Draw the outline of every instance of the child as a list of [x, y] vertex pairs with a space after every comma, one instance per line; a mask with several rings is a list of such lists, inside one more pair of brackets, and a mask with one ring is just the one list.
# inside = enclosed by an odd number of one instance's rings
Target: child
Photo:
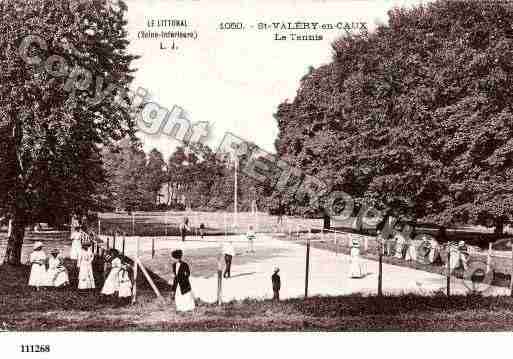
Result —
[[280, 269], [277, 267], [275, 267], [274, 272], [274, 273], [271, 278], [272, 279], [273, 295], [273, 300], [278, 301], [280, 300], [279, 292], [281, 288], [281, 279], [278, 273], [279, 273]]
[[205, 227], [204, 223], [201, 223], [199, 228], [200, 236], [201, 239], [204, 239], [204, 235]]
[[255, 253], [254, 248], [254, 244], [253, 242], [256, 237], [256, 236], [253, 230], [253, 226], [249, 226], [249, 229], [246, 235], [246, 236], [248, 240], [248, 253]]
[[67, 286], [69, 283], [69, 277], [66, 268], [64, 267], [62, 259], [59, 255], [59, 250], [54, 248], [51, 252], [51, 255], [48, 261], [47, 280], [47, 285], [51, 287], [61, 288]]
[[121, 268], [118, 275], [119, 279], [119, 290], [118, 294], [120, 301], [121, 302], [126, 301], [126, 304], [128, 304], [132, 295], [132, 284], [128, 270], [128, 266], [126, 264], [122, 264]]
[[42, 242], [34, 242], [33, 251], [30, 256], [31, 271], [29, 279], [28, 285], [35, 288], [37, 291], [41, 287], [46, 285], [47, 279], [45, 262], [46, 264], [46, 253], [42, 250], [43, 246]]
[[77, 264], [79, 268], [78, 283], [78, 289], [94, 289], [95, 287], [94, 274], [93, 276], [92, 263], [94, 257], [93, 253], [89, 249], [89, 244], [86, 243], [82, 245], [82, 249], [78, 259]]

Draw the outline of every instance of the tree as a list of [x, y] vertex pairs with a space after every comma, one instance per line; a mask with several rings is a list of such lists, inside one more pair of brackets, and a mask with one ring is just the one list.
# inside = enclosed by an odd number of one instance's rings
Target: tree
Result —
[[[368, 36], [346, 36], [333, 43], [334, 57], [332, 63], [317, 68], [302, 80], [296, 97], [292, 103], [282, 103], [277, 114], [280, 133], [277, 142], [278, 153], [287, 161], [324, 181], [329, 187], [349, 193], [360, 203], [369, 202], [381, 207], [391, 208], [395, 215], [431, 221], [441, 224], [471, 223], [494, 225], [499, 233], [505, 220], [510, 220], [513, 207], [513, 134], [512, 107], [513, 84], [511, 58], [513, 47], [513, 9], [511, 5], [499, 2], [479, 2], [467, 0], [438, 1], [411, 9], [395, 9], [389, 12], [389, 22]], [[297, 209], [309, 203], [294, 203]]]
[[145, 173], [147, 177], [148, 191], [152, 194], [155, 201], [157, 201], [157, 198], [161, 189], [161, 184], [165, 181], [166, 177], [166, 163], [163, 158], [163, 155], [156, 149], [152, 149], [148, 155], [147, 164], [146, 163]]
[[[20, 264], [21, 250], [26, 225], [37, 218], [45, 208], [59, 209], [60, 216], [73, 211], [86, 211], [97, 207], [99, 184], [104, 181], [100, 154], [102, 146], [129, 135], [134, 137], [135, 125], [128, 107], [119, 105], [116, 96], [125, 100], [128, 86], [132, 79], [130, 64], [135, 57], [127, 53], [127, 35], [124, 17], [127, 8], [122, 1], [95, 0], [78, 2], [65, 0], [50, 2], [39, 0], [5, 0], [0, 5], [0, 66], [3, 70], [0, 74], [0, 131], [7, 134], [1, 142], [5, 149], [0, 156], [1, 166], [2, 196], [13, 217], [13, 232], [8, 241], [5, 263]], [[38, 41], [25, 48], [26, 52], [21, 51], [28, 36], [38, 34]], [[86, 81], [78, 81], [77, 73], [92, 75], [89, 87]], [[100, 101], [91, 100], [105, 88], [105, 97]], [[31, 62], [19, 53], [34, 60], [37, 55], [40, 61]]]
[[[104, 151], [103, 155], [106, 173], [109, 185], [107, 191], [111, 207], [129, 211], [140, 210], [151, 210], [155, 207], [156, 195], [154, 191], [154, 180], [150, 171], [149, 162], [140, 142], [126, 138]], [[154, 162], [158, 156], [157, 151], [153, 151]]]

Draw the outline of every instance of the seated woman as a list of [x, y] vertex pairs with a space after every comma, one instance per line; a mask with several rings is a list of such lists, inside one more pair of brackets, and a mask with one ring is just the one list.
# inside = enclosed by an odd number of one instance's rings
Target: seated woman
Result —
[[69, 278], [68, 273], [64, 265], [62, 257], [59, 256], [59, 249], [53, 249], [50, 253], [51, 255], [48, 261], [47, 280], [47, 286], [52, 287], [61, 288], [67, 286], [69, 283]]

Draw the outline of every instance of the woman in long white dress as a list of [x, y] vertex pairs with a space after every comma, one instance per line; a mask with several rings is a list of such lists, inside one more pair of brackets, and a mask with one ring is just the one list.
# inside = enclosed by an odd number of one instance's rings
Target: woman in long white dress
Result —
[[[71, 242], [70, 259], [79, 261], [78, 260], [82, 249], [81, 238], [80, 227], [76, 226], [71, 234]], [[77, 261], [77, 265], [78, 267], [78, 263]]]
[[407, 237], [406, 242], [407, 249], [406, 250], [405, 260], [408, 261], [417, 261], [417, 248], [419, 244], [419, 240], [411, 239], [411, 237]]
[[62, 259], [59, 255], [59, 250], [55, 249], [51, 251], [51, 255], [48, 260], [47, 281], [47, 286], [54, 287], [63, 287], [69, 284], [69, 277], [66, 269], [63, 263]]
[[195, 303], [189, 278], [190, 276], [190, 269], [188, 264], [182, 261], [183, 254], [182, 250], [176, 250], [172, 252], [172, 257], [175, 261], [172, 265], [173, 280], [172, 287], [172, 295], [175, 301], [176, 309], [179, 312], [192, 311], [195, 307]]
[[399, 259], [403, 259], [404, 257], [405, 247], [406, 243], [406, 239], [402, 233], [398, 231], [396, 231], [395, 236], [396, 241], [395, 252], [395, 258]]
[[43, 244], [40, 242], [35, 242], [33, 246], [33, 251], [30, 256], [30, 260], [31, 270], [28, 285], [37, 289], [46, 285], [47, 284], [46, 267], [46, 255], [43, 249]]
[[350, 264], [350, 278], [360, 278], [364, 277], [365, 273], [365, 269], [361, 259], [360, 252], [360, 242], [358, 238], [354, 237], [352, 239], [352, 243], [350, 255], [351, 255]]
[[117, 251], [113, 250], [111, 253], [112, 258], [110, 271], [105, 281], [102, 289], [101, 294], [110, 296], [116, 294], [119, 290], [120, 283], [119, 278], [120, 271], [122, 267], [122, 263]]
[[83, 246], [77, 262], [79, 268], [78, 283], [78, 289], [94, 289], [95, 285], [94, 276], [92, 268], [92, 264], [94, 257], [93, 253], [89, 249], [89, 244], [84, 244]]

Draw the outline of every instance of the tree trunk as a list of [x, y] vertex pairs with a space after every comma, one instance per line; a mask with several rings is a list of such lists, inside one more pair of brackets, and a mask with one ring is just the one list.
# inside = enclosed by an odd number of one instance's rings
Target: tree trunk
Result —
[[498, 237], [503, 235], [504, 227], [504, 219], [502, 218], [498, 218], [497, 220], [496, 218], [495, 225], [494, 234]]
[[21, 256], [22, 248], [25, 232], [25, 224], [26, 218], [23, 210], [16, 210], [13, 218], [12, 225], [12, 229], [11, 234], [8, 239], [7, 247], [4, 259], [4, 262], [13, 265], [21, 265]]

